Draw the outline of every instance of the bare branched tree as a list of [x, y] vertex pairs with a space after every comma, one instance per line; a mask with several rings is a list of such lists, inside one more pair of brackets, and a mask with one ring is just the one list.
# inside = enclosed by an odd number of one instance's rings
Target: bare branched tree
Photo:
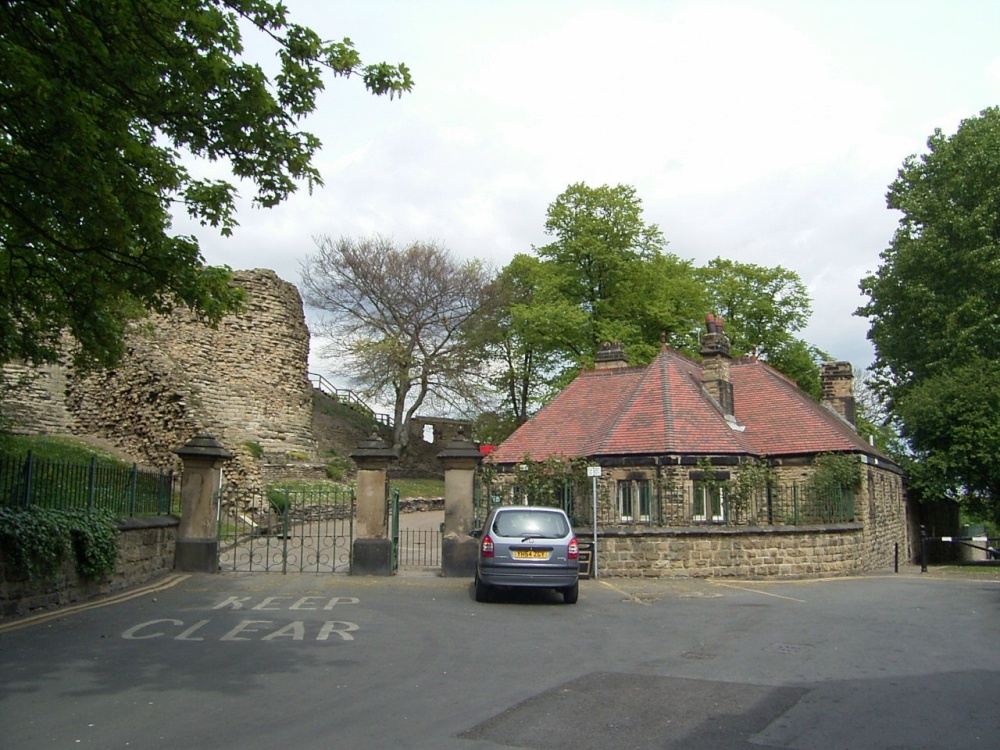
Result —
[[479, 260], [460, 261], [438, 244], [416, 242], [400, 248], [391, 239], [379, 236], [361, 239], [317, 237], [317, 252], [301, 263], [301, 278], [305, 303], [327, 313], [318, 330], [331, 341], [322, 353], [335, 372], [346, 377], [370, 399], [393, 404], [394, 447], [403, 452], [408, 444], [410, 419], [430, 400], [456, 407], [473, 399], [482, 381], [482, 363], [466, 333], [484, 316], [492, 315], [498, 301], [493, 270]]

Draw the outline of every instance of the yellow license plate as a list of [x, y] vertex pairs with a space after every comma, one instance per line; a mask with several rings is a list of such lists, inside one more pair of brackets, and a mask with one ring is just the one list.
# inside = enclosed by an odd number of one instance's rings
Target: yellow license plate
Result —
[[547, 559], [549, 554], [547, 550], [532, 550], [513, 550], [512, 553], [513, 558], [518, 559]]

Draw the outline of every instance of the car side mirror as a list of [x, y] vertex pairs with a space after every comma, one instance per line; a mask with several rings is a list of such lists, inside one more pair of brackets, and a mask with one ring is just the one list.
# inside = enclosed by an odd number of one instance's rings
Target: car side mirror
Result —
[[474, 538], [480, 538], [482, 534], [482, 530], [480, 529], [475, 529], [470, 532], [470, 536]]

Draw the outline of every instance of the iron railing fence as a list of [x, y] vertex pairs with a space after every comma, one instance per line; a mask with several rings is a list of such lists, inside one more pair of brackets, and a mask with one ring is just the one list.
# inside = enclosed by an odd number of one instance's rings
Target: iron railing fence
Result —
[[354, 491], [349, 487], [333, 487], [322, 489], [273, 488], [263, 491], [219, 492], [217, 507], [218, 517], [219, 569], [228, 572], [321, 573], [350, 573], [356, 507]]
[[[806, 483], [774, 484], [747, 489], [734, 482], [716, 482], [709, 488], [707, 497], [696, 498], [696, 493], [706, 491], [693, 485], [683, 489], [656, 487], [653, 481], [648, 491], [632, 493], [626, 500], [605, 486], [599, 487], [597, 501], [597, 527], [622, 526], [646, 526], [671, 527], [710, 524], [733, 526], [792, 526], [849, 522], [855, 520], [855, 493], [849, 489], [836, 487], [820, 489]], [[594, 512], [593, 486], [588, 481], [555, 481], [551, 487], [525, 489], [514, 483], [493, 482], [489, 484], [477, 482], [474, 503], [475, 524], [480, 526], [491, 506], [529, 504], [559, 507], [566, 511], [574, 525], [592, 527]]]
[[323, 375], [315, 373], [308, 374], [311, 383], [314, 388], [354, 410], [387, 427], [393, 427], [393, 419], [391, 415], [375, 411], [363, 401], [357, 393], [350, 389], [338, 388], [328, 381]]
[[143, 515], [164, 515], [179, 507], [179, 499], [175, 502], [175, 475], [171, 472], [143, 469], [134, 464], [130, 467], [99, 463], [96, 458], [84, 464], [37, 459], [30, 451], [25, 457], [0, 456], [0, 505], [20, 508], [41, 507], [58, 509], [81, 508], [99, 508], [109, 510], [120, 517]]

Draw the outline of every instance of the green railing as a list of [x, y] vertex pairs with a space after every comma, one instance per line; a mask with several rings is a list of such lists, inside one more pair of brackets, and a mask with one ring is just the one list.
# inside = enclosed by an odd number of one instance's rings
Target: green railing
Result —
[[100, 508], [109, 510], [120, 517], [170, 514], [173, 505], [174, 473], [160, 470], [144, 470], [135, 465], [127, 467], [98, 463], [96, 458], [85, 464], [39, 460], [30, 452], [24, 457], [0, 456], [0, 505], [19, 508], [40, 507], [61, 509], [76, 508]]

